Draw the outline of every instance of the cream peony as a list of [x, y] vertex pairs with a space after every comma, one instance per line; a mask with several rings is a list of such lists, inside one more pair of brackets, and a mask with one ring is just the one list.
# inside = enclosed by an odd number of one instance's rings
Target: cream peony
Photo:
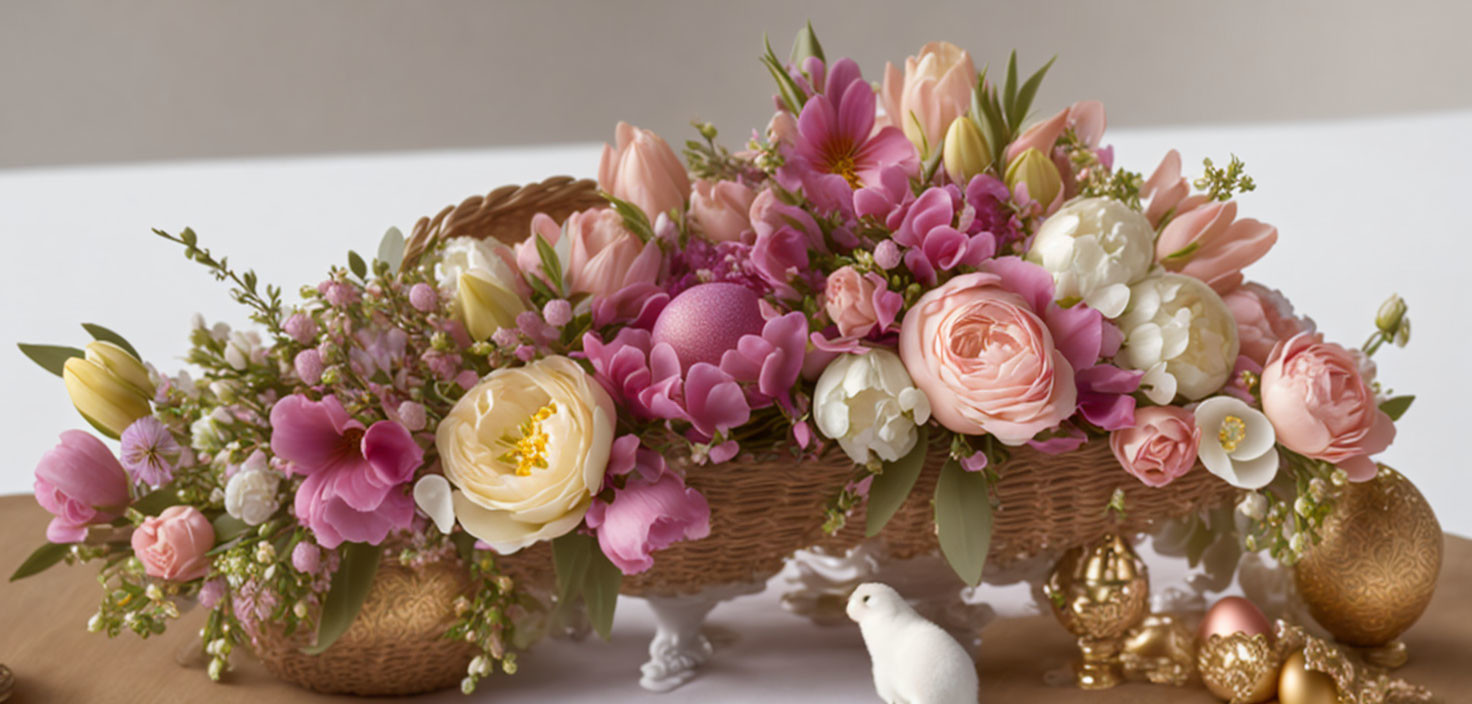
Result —
[[[1124, 367], [1148, 372], [1146, 382], [1167, 374], [1175, 385], [1174, 391], [1191, 400], [1199, 400], [1221, 389], [1228, 379], [1236, 363], [1239, 345], [1235, 320], [1224, 302], [1209, 286], [1190, 276], [1166, 273], [1149, 277], [1131, 286], [1129, 307], [1117, 321], [1126, 338], [1115, 361]], [[1150, 397], [1158, 403], [1167, 403], [1171, 399]], [[1166, 384], [1151, 384], [1156, 391], [1170, 385]]]
[[615, 407], [607, 392], [570, 359], [554, 355], [523, 367], [496, 369], [461, 398], [438, 426], [436, 442], [445, 477], [455, 488], [452, 498], [455, 517], [468, 532], [505, 554], [568, 533], [581, 522], [603, 480], [613, 438]]
[[1203, 465], [1211, 472], [1235, 487], [1243, 489], [1258, 489], [1270, 483], [1277, 473], [1279, 464], [1274, 427], [1265, 415], [1239, 399], [1227, 396], [1217, 396], [1201, 402], [1194, 409], [1195, 420], [1201, 434], [1198, 453]]
[[1073, 201], [1061, 208], [1044, 222], [1038, 230], [1026, 259], [1041, 266], [1054, 276], [1056, 300], [1081, 300], [1108, 318], [1117, 318], [1126, 308], [1130, 295], [1129, 285], [1145, 277], [1153, 263], [1155, 231], [1143, 215], [1113, 198], [1096, 197]]
[[930, 408], [926, 395], [915, 387], [899, 356], [887, 349], [872, 349], [863, 354], [843, 354], [829, 364], [818, 380], [814, 394], [814, 417], [820, 431], [837, 442], [854, 462], [864, 464], [870, 460], [871, 453], [886, 461], [896, 461], [912, 450], [918, 439], [917, 426], [929, 420]]

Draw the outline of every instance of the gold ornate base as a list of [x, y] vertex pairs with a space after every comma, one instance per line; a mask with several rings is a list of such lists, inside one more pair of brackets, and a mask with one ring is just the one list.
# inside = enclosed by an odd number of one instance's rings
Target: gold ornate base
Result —
[[1389, 670], [1397, 669], [1405, 665], [1408, 661], [1408, 652], [1404, 642], [1396, 640], [1380, 646], [1356, 648], [1356, 652], [1367, 662], [1372, 665]]
[[1079, 638], [1078, 643], [1082, 658], [1077, 669], [1077, 684], [1081, 689], [1092, 690], [1108, 689], [1118, 685], [1122, 681], [1118, 667], [1119, 641], [1110, 639], [1101, 639]]

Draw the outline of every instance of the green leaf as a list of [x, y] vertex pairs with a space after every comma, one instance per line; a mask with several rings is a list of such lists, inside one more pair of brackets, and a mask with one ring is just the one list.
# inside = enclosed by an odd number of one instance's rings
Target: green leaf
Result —
[[1192, 257], [1201, 247], [1201, 242], [1193, 242], [1182, 248], [1164, 257], [1161, 261], [1180, 262], [1185, 261]]
[[385, 233], [379, 244], [376, 257], [380, 261], [388, 264], [390, 272], [397, 272], [402, 264], [406, 241], [401, 231], [395, 227], [391, 227]]
[[141, 356], [133, 346], [119, 334], [103, 326], [93, 323], [83, 323], [82, 327], [96, 340], [110, 342], [119, 346], [135, 358], [141, 361]]
[[17, 345], [23, 354], [43, 368], [57, 376], [62, 376], [65, 363], [68, 359], [75, 357], [80, 358], [85, 356], [83, 350], [65, 346], [41, 345], [21, 343]]
[[156, 516], [168, 507], [183, 503], [174, 491], [166, 487], [155, 490], [144, 496], [131, 506], [145, 516]]
[[805, 27], [798, 32], [790, 57], [790, 61], [793, 65], [800, 66], [807, 57], [815, 57], [826, 63], [826, 58], [810, 21], [808, 21]]
[[366, 279], [367, 273], [367, 266], [361, 256], [354, 251], [348, 250], [348, 261], [351, 272], [360, 279]]
[[941, 551], [957, 575], [969, 585], [974, 586], [980, 583], [990, 545], [993, 518], [985, 472], [967, 472], [953, 457], [942, 467], [935, 494], [935, 522]]
[[535, 244], [541, 262], [543, 273], [547, 278], [558, 297], [565, 297], [562, 275], [562, 267], [558, 256], [550, 244], [539, 234], [535, 234]]
[[215, 532], [215, 540], [217, 545], [226, 542], [242, 535], [252, 530], [252, 527], [241, 520], [226, 513], [222, 513], [211, 521]]
[[788, 110], [795, 115], [799, 114], [805, 103], [806, 95], [798, 88], [782, 63], [776, 56], [767, 37], [764, 36], [765, 53], [760, 59], [778, 85], [779, 93]]
[[451, 534], [450, 540], [455, 546], [459, 557], [468, 565], [474, 560], [474, 547], [476, 542], [476, 538], [468, 532], [462, 531]]
[[641, 238], [641, 242], [648, 242], [654, 237], [651, 222], [648, 216], [641, 208], [634, 204], [620, 199], [606, 192], [600, 192], [600, 196], [611, 203], [615, 210], [623, 219], [625, 227]]
[[10, 577], [8, 581], [13, 582], [39, 573], [53, 566], [62, 560], [71, 548], [71, 544], [61, 544], [48, 542], [35, 550], [16, 570]]
[[928, 449], [929, 429], [928, 425], [921, 425], [918, 430], [918, 437], [915, 448], [895, 462], [885, 462], [882, 473], [875, 475], [870, 487], [866, 516], [866, 537], [873, 537], [880, 532], [909, 496], [922, 469]]
[[528, 273], [523, 276], [531, 288], [537, 293], [549, 299], [554, 299], [560, 297], [554, 293], [540, 277], [532, 273]]
[[1009, 117], [1009, 125], [1015, 127], [1015, 122], [1010, 122], [1010, 116], [1013, 112], [1017, 95], [1017, 58], [1016, 51], [1012, 50], [1008, 61], [1004, 86], [1002, 92], [1002, 100], [1003, 114]]
[[[587, 573], [583, 588], [583, 596], [594, 631], [606, 642], [610, 637], [618, 594], [623, 576], [620, 570], [594, 544], [591, 550]], [[593, 538], [586, 538], [590, 543], [594, 543]]]
[[1044, 77], [1057, 58], [1055, 55], [1026, 81], [1020, 89], [1013, 104], [1009, 117], [1010, 122], [1014, 127], [1020, 125], [1030, 110], [1031, 104]]
[[1415, 395], [1406, 395], [1391, 398], [1380, 404], [1379, 408], [1389, 416], [1392, 421], [1397, 421], [1402, 417], [1412, 404], [1415, 399]]
[[334, 575], [328, 592], [324, 600], [317, 631], [316, 643], [301, 650], [308, 655], [316, 655], [326, 651], [346, 632], [358, 614], [368, 594], [379, 564], [382, 548], [362, 543], [343, 543], [340, 567]]
[[591, 537], [574, 533], [569, 533], [552, 540], [552, 547], [559, 603], [564, 604], [570, 603], [580, 596], [586, 579], [593, 552], [597, 550], [595, 541]]

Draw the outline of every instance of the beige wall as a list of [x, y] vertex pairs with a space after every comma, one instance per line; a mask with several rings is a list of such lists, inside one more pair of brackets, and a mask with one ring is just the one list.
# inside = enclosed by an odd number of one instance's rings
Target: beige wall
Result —
[[945, 38], [969, 47], [979, 62], [1002, 62], [1014, 46], [1030, 66], [1056, 52], [1061, 56], [1038, 101], [1040, 109], [1054, 109], [1066, 99], [1096, 97], [1106, 101], [1114, 124], [1267, 121], [1472, 107], [1472, 54], [1465, 37], [1472, 20], [1472, 4], [1461, 0], [1262, 0], [1210, 2], [1175, 0], [905, 3], [890, 2], [609, 2], [565, 0], [521, 3], [363, 0], [140, 1], [0, 0], [0, 167], [292, 153], [466, 147], [607, 139], [614, 121], [623, 118], [683, 140], [693, 116], [714, 121], [735, 142], [770, 114], [770, 81], [755, 60], [763, 30], [783, 54], [801, 20], [812, 18], [830, 55], [853, 55], [872, 79], [880, 76], [884, 60], [900, 60], [927, 39]]

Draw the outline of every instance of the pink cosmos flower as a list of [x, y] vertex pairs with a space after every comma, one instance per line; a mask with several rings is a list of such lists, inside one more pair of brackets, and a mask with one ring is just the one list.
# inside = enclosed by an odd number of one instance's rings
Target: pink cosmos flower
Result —
[[60, 434], [60, 443], [44, 454], [35, 470], [34, 493], [39, 504], [54, 516], [47, 528], [47, 539], [53, 543], [74, 543], [86, 538], [86, 525], [107, 522], [117, 518], [131, 502], [128, 485], [129, 479], [123, 467], [100, 440], [81, 430], [68, 430]]
[[1243, 281], [1242, 269], [1264, 256], [1277, 240], [1277, 228], [1253, 219], [1236, 220], [1237, 208], [1235, 201], [1209, 203], [1173, 217], [1157, 238], [1156, 261], [1168, 270], [1190, 275], [1205, 282], [1221, 295], [1236, 288]]
[[330, 549], [346, 541], [380, 544], [390, 531], [407, 528], [414, 515], [414, 501], [402, 490], [423, 460], [423, 451], [404, 427], [391, 421], [379, 421], [366, 429], [349, 415], [335, 396], [329, 395], [317, 402], [297, 393], [279, 400], [271, 410], [271, 451], [288, 462], [287, 471], [307, 476], [295, 495], [296, 517], [313, 530], [319, 544]]
[[680, 475], [669, 470], [663, 457], [656, 452], [642, 447], [637, 436], [625, 434], [614, 442], [605, 476], [605, 487], [612, 485], [612, 502], [595, 499], [585, 518], [588, 527], [596, 531], [601, 551], [625, 574], [635, 574], [648, 570], [653, 564], [652, 552], [663, 549], [681, 540], [697, 540], [708, 536], [710, 511], [706, 499], [698, 492], [687, 487]]
[[1369, 457], [1386, 449], [1395, 436], [1395, 426], [1387, 414], [1378, 408], [1374, 394], [1360, 373], [1358, 361], [1350, 351], [1336, 344], [1324, 342], [1321, 334], [1301, 333], [1276, 346], [1263, 369], [1260, 383], [1263, 410], [1272, 424], [1279, 442], [1295, 452], [1332, 463], [1345, 471], [1351, 481], [1368, 481], [1376, 476], [1378, 469]]
[[1195, 464], [1201, 436], [1201, 430], [1191, 412], [1178, 407], [1163, 406], [1142, 408], [1134, 412], [1133, 426], [1115, 430], [1110, 437], [1110, 448], [1125, 470], [1147, 485], [1153, 487], [1162, 487], [1188, 472]]
[[798, 172], [814, 178], [803, 178], [804, 182], [840, 179], [852, 190], [877, 181], [883, 167], [900, 164], [913, 174], [918, 168], [918, 153], [900, 129], [891, 126], [875, 131], [876, 99], [872, 88], [863, 80], [856, 63], [849, 59], [840, 59], [829, 69], [824, 92], [808, 99], [798, 118], [798, 132], [789, 162]]

